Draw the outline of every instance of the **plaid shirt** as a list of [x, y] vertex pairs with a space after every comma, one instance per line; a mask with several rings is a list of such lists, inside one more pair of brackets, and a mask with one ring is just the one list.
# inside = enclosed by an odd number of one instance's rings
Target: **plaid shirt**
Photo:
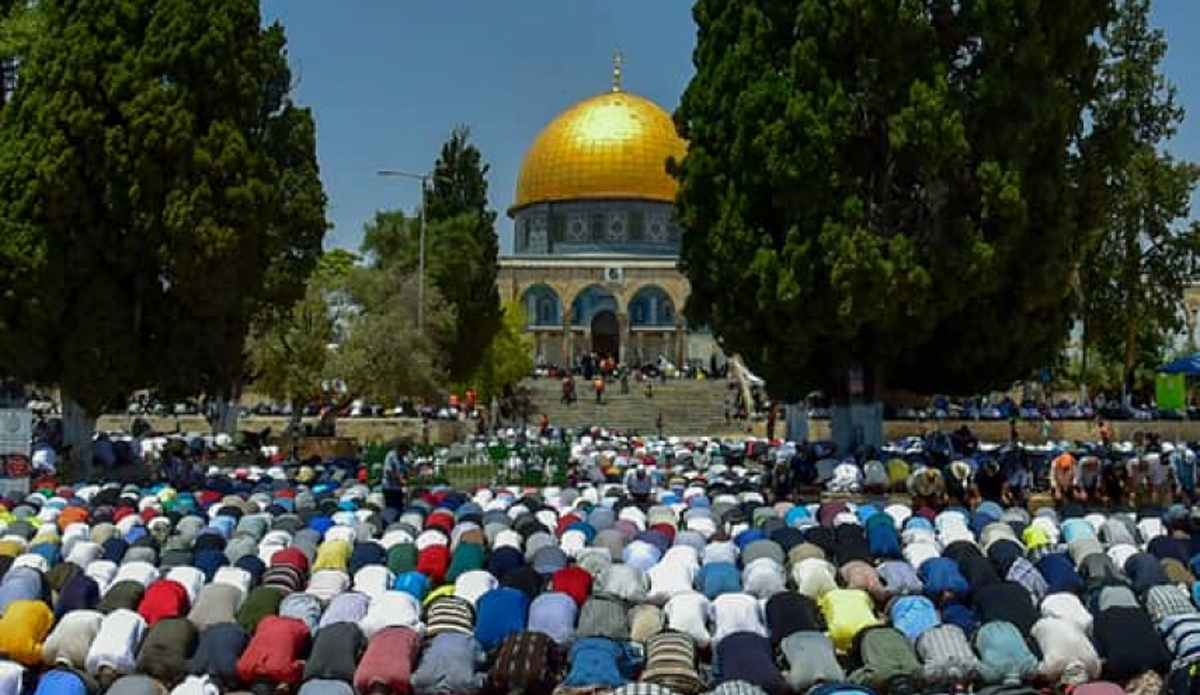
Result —
[[678, 695], [672, 690], [655, 684], [642, 682], [637, 682], [624, 685], [612, 691], [612, 695]]
[[718, 685], [708, 692], [708, 695], [767, 695], [766, 691], [750, 682], [738, 680], [724, 682]]
[[1149, 588], [1145, 600], [1145, 604], [1148, 612], [1156, 623], [1160, 623], [1167, 617], [1194, 614], [1196, 609], [1187, 590], [1177, 585], [1160, 585]]
[[1017, 557], [1010, 567], [1006, 579], [1018, 583], [1027, 589], [1033, 597], [1035, 605], [1040, 603], [1050, 590], [1045, 579], [1031, 561], [1021, 557]]

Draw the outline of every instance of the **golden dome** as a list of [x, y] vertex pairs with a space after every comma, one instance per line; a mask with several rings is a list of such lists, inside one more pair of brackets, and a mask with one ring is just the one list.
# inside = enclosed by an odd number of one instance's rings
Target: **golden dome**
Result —
[[580, 199], [637, 199], [674, 202], [677, 183], [666, 171], [667, 158], [683, 159], [687, 144], [678, 136], [670, 115], [648, 99], [615, 89], [578, 103], [555, 118], [539, 135], [525, 157], [518, 179], [513, 211], [534, 203]]

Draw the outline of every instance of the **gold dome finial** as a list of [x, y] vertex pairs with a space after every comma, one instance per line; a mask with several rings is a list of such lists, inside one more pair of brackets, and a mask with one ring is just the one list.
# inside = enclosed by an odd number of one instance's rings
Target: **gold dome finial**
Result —
[[612, 92], [621, 92], [621, 84], [623, 60], [623, 54], [619, 51], [615, 51], [613, 55], [613, 69], [612, 73], [613, 81]]

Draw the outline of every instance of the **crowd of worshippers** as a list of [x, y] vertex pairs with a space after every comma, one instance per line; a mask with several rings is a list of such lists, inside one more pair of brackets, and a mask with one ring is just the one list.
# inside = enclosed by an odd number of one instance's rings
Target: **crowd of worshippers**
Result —
[[[625, 460], [629, 480], [527, 489], [493, 486], [471, 491], [407, 489], [402, 509], [388, 508], [384, 493], [338, 466], [210, 472], [190, 491], [160, 483], [48, 485], [23, 498], [0, 499], [0, 695], [204, 695], [239, 692], [315, 695], [584, 695], [763, 695], [897, 695], [967, 691], [1023, 695], [1037, 688], [1069, 689], [1074, 695], [1192, 693], [1200, 651], [1200, 555], [1192, 537], [1200, 512], [1178, 504], [1161, 511], [1089, 513], [1076, 501], [1035, 511], [985, 500], [974, 506], [832, 501], [804, 503], [767, 499], [743, 467], [672, 455], [672, 466]], [[578, 444], [579, 461], [595, 466], [609, 443]]]
[[973, 506], [985, 500], [1004, 505], [1027, 505], [1032, 492], [1047, 491], [1058, 506], [1071, 501], [1092, 507], [1116, 508], [1165, 507], [1177, 501], [1191, 504], [1197, 500], [1196, 446], [1182, 443], [1161, 442], [1152, 436], [1140, 448], [1128, 443], [1111, 446], [1060, 443], [1042, 447], [1007, 446], [974, 451], [969, 455], [933, 455], [929, 450], [893, 447], [880, 451], [869, 449], [855, 457], [826, 456], [818, 446], [800, 446], [793, 449], [777, 448], [778, 455], [768, 456], [765, 473], [759, 478], [762, 491], [772, 500], [797, 500], [812, 496], [814, 490], [878, 495], [903, 492], [913, 495], [915, 504], [939, 509], [949, 506]]

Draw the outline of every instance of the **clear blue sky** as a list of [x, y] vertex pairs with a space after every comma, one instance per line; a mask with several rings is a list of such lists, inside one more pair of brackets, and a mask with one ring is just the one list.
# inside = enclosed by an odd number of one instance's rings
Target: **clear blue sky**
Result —
[[[612, 51], [625, 54], [625, 87], [673, 111], [692, 72], [691, 53], [696, 35], [688, 1], [680, 0], [442, 0], [433, 3], [421, 0], [263, 0], [264, 18], [285, 24], [299, 101], [313, 109], [317, 123], [319, 160], [329, 202], [328, 217], [334, 226], [327, 238], [326, 247], [358, 248], [364, 223], [379, 209], [398, 207], [414, 210], [419, 198], [416, 182], [379, 178], [374, 172], [381, 167], [423, 172], [431, 169], [443, 141], [456, 124], [467, 124], [490, 166], [491, 204], [501, 213], [498, 225], [502, 250], [511, 249], [511, 223], [503, 213], [511, 201], [521, 160], [538, 131], [558, 113], [577, 101], [609, 88]], [[1166, 29], [1170, 50], [1165, 66], [1191, 116], [1170, 148], [1179, 155], [1200, 162], [1200, 8], [1198, 0], [1156, 0], [1155, 22]]]

